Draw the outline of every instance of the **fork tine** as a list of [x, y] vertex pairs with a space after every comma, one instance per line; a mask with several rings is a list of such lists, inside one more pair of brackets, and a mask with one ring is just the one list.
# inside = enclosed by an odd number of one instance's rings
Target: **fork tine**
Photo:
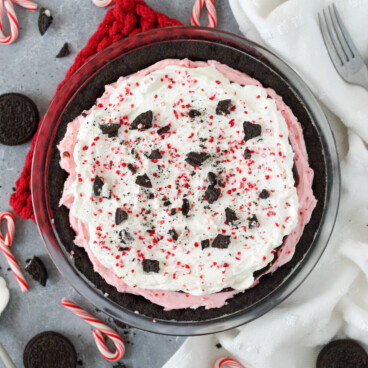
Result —
[[336, 11], [332, 9], [332, 8], [329, 4], [328, 8], [333, 28], [338, 41], [342, 49], [345, 56], [348, 61], [353, 57], [353, 55], [347, 44], [339, 24], [337, 21], [336, 15]]
[[333, 4], [333, 9], [338, 23], [345, 41], [346, 41], [348, 47], [352, 54], [353, 58], [359, 56], [360, 56], [359, 52], [356, 47], [353, 41], [350, 36], [349, 32], [347, 30], [343, 22], [337, 9], [335, 4]]
[[327, 49], [330, 56], [332, 60], [334, 65], [337, 67], [342, 65], [342, 62], [333, 45], [331, 41], [327, 32], [321, 16], [322, 15], [318, 14], [319, 23], [321, 32]]
[[332, 29], [330, 22], [324, 9], [323, 12], [323, 13], [326, 26], [331, 41], [333, 45], [335, 50], [338, 55], [341, 62], [340, 64], [343, 65], [347, 60], [347, 58], [344, 53], [339, 42], [337, 40], [333, 30]]

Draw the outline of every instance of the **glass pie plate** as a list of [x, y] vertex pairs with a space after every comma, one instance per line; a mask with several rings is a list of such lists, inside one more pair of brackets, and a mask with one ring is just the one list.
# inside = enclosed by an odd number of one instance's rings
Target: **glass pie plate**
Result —
[[[100, 52], [79, 69], [65, 84], [52, 101], [41, 126], [35, 148], [31, 177], [34, 212], [42, 238], [53, 261], [63, 276], [77, 291], [97, 308], [114, 318], [135, 327], [157, 333], [177, 335], [196, 335], [220, 332], [250, 322], [272, 309], [288, 297], [305, 279], [316, 265], [327, 244], [333, 229], [338, 209], [340, 190], [339, 162], [334, 139], [328, 121], [315, 97], [297, 73], [276, 55], [264, 48], [248, 40], [229, 33], [205, 28], [173, 27], [145, 32], [128, 38], [114, 44]], [[57, 224], [54, 218], [57, 207], [57, 200], [62, 190], [63, 180], [55, 179], [55, 165], [58, 153], [55, 147], [65, 133], [66, 125], [85, 109], [89, 109], [104, 90], [104, 85], [116, 81], [120, 75], [128, 75], [166, 58], [187, 58], [194, 60], [205, 60], [214, 59], [246, 73], [259, 80], [266, 87], [272, 87], [292, 109], [302, 123], [311, 166], [315, 171], [314, 191], [318, 200], [318, 204], [308, 228], [309, 239], [295, 260], [284, 266], [282, 280], [269, 290], [262, 293], [262, 286], [251, 291], [256, 297], [237, 308], [234, 312], [209, 316], [198, 320], [157, 318], [125, 307], [113, 301], [80, 272], [63, 241], [60, 228], [70, 229], [68, 221]], [[259, 285], [268, 283], [261, 278]], [[268, 280], [276, 276], [277, 271]], [[298, 242], [297, 249], [302, 249]]]

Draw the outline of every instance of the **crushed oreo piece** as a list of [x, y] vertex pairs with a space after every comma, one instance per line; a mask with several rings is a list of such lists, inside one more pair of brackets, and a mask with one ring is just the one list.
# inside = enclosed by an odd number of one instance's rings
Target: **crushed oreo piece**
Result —
[[165, 201], [164, 201], [163, 205], [166, 207], [170, 205], [172, 203], [168, 200], [167, 200]]
[[127, 167], [134, 175], [137, 171], [136, 168], [133, 166], [135, 165], [129, 164], [128, 163]]
[[38, 27], [41, 35], [43, 36], [51, 24], [52, 24], [53, 18], [51, 15], [51, 14], [50, 10], [47, 9], [42, 7], [40, 10], [38, 21]]
[[223, 346], [219, 343], [218, 343], [215, 345], [217, 349], [223, 348], [221, 347]]
[[172, 214], [170, 215], [175, 215], [176, 213], [176, 209], [172, 208], [170, 212]]
[[258, 223], [258, 220], [256, 215], [254, 213], [251, 218], [248, 219], [248, 225], [250, 229], [255, 228], [253, 227], [257, 227]]
[[41, 259], [36, 256], [34, 256], [32, 260], [26, 265], [25, 270], [32, 276], [34, 280], [38, 281], [41, 285], [45, 287], [46, 285], [47, 280], [48, 276], [47, 271]]
[[121, 209], [122, 208], [118, 208], [116, 209], [115, 218], [115, 224], [118, 225], [122, 223], [123, 221], [127, 220], [128, 216], [127, 212]]
[[168, 232], [168, 233], [172, 238], [175, 242], [176, 241], [178, 240], [178, 235], [175, 229], [170, 229]]
[[198, 116], [201, 116], [201, 112], [197, 110], [193, 109], [192, 108], [189, 112], [189, 114], [188, 114], [191, 119], [192, 117], [192, 119]]
[[320, 352], [318, 356], [316, 364], [316, 368], [368, 368], [368, 356], [365, 350], [359, 343], [354, 340], [348, 339], [340, 339], [338, 340], [332, 341], [325, 346]]
[[118, 250], [121, 252], [127, 251], [131, 248], [127, 247], [120, 247]]
[[159, 149], [155, 149], [155, 151], [154, 149], [148, 157], [148, 158], [152, 160], [157, 159], [161, 159], [162, 157], [161, 153], [160, 153]]
[[157, 134], [161, 134], [160, 135], [167, 133], [170, 129], [170, 126], [168, 125], [166, 126], [165, 126], [157, 130]]
[[77, 353], [72, 343], [64, 336], [59, 333], [52, 331], [45, 331], [33, 337], [27, 344], [24, 350], [23, 357], [23, 363], [25, 368], [40, 368], [44, 367], [67, 368], [75, 368], [77, 365]]
[[159, 266], [159, 261], [154, 260], [144, 259], [142, 264], [143, 266], [143, 270], [148, 273], [151, 272], [158, 273], [160, 269]]
[[186, 158], [185, 161], [189, 164], [194, 167], [198, 167], [202, 165], [204, 161], [208, 159], [210, 157], [207, 153], [201, 152], [203, 153], [191, 152], [189, 153], [188, 153]]
[[227, 100], [222, 100], [218, 102], [218, 104], [216, 108], [216, 114], [219, 115], [226, 115], [230, 114], [231, 110], [230, 109], [231, 103], [231, 99], [225, 99]]
[[251, 122], [246, 121], [243, 123], [244, 135], [244, 141], [246, 141], [261, 135], [262, 131], [262, 129], [261, 125], [255, 123], [251, 123]]
[[209, 183], [212, 185], [216, 185], [217, 183], [217, 177], [215, 173], [211, 172], [209, 172], [207, 176], [208, 178]]
[[62, 58], [67, 56], [70, 55], [70, 51], [69, 44], [67, 43], [65, 43], [56, 56], [56, 58]]
[[153, 116], [153, 114], [151, 110], [149, 110], [137, 116], [133, 121], [130, 126], [130, 130], [143, 129], [148, 129], [152, 128]]
[[244, 155], [245, 159], [250, 159], [252, 155], [251, 156], [251, 151], [249, 149], [245, 149], [244, 151]]
[[227, 207], [225, 210], [226, 222], [229, 225], [236, 225], [238, 218], [236, 215], [235, 211]]
[[133, 241], [134, 239], [132, 235], [127, 231], [124, 229], [119, 232], [119, 236], [120, 240], [123, 244], [127, 244], [129, 242]]
[[93, 188], [95, 196], [100, 196], [101, 194], [104, 183], [102, 179], [98, 176], [96, 174], [93, 184]]
[[148, 188], [152, 188], [152, 184], [150, 180], [150, 179], [147, 174], [145, 174], [143, 175], [137, 176], [135, 183], [140, 186], [143, 187]]
[[202, 250], [209, 247], [210, 246], [210, 242], [209, 239], [206, 239], [201, 241], [201, 246]]
[[183, 201], [181, 209], [182, 214], [185, 216], [187, 216], [189, 212], [190, 208], [190, 207], [188, 199], [184, 198]]
[[218, 234], [214, 240], [212, 244], [212, 247], [217, 248], [224, 249], [228, 248], [229, 245], [231, 240], [231, 236], [228, 235]]
[[260, 192], [259, 197], [262, 199], [267, 199], [270, 195], [270, 193], [265, 189], [264, 189]]
[[205, 193], [206, 198], [208, 202], [208, 203], [212, 204], [213, 203], [219, 198], [220, 194], [220, 190], [219, 190], [213, 185], [209, 185], [206, 190]]
[[121, 126], [119, 123], [112, 123], [108, 124], [100, 124], [99, 126], [103, 134], [107, 134], [109, 138], [116, 137], [117, 137], [118, 133], [118, 131]]

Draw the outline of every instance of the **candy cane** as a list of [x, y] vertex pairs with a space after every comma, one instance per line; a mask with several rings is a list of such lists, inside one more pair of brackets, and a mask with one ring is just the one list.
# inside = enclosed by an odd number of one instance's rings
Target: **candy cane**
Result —
[[4, 254], [19, 284], [22, 291], [24, 292], [30, 289], [21, 270], [17, 262], [11, 252], [10, 247], [13, 241], [15, 230], [15, 220], [12, 214], [8, 212], [0, 212], [0, 227], [3, 220], [7, 220], [7, 226], [5, 240], [0, 232], [0, 248]]
[[107, 7], [111, 5], [116, 1], [114, 0], [92, 0], [95, 5], [99, 7]]
[[[93, 335], [97, 346], [102, 356], [106, 359], [110, 361], [115, 361], [120, 360], [124, 356], [125, 350], [125, 346], [123, 341], [119, 335], [107, 325], [103, 323], [92, 315], [73, 302], [63, 297], [61, 304], [65, 307], [78, 316], [94, 327]], [[105, 342], [104, 338], [102, 334], [104, 334], [110, 338], [114, 343], [117, 350], [113, 353], [109, 350]]]
[[216, 28], [217, 24], [217, 15], [214, 0], [196, 0], [193, 9], [191, 16], [191, 22], [193, 26], [200, 26], [200, 14], [205, 3], [207, 9], [208, 17], [209, 20], [208, 27]]
[[[13, 43], [17, 40], [19, 33], [19, 26], [16, 14], [14, 9], [13, 2], [31, 11], [35, 11], [37, 8], [37, 4], [29, 0], [0, 0], [0, 43], [5, 44], [9, 44]], [[4, 15], [4, 10], [8, 18], [10, 26], [10, 36], [5, 36], [3, 32], [2, 20]]]
[[229, 358], [223, 357], [217, 359], [216, 360], [213, 364], [212, 368], [246, 368], [241, 365], [241, 364], [234, 360]]

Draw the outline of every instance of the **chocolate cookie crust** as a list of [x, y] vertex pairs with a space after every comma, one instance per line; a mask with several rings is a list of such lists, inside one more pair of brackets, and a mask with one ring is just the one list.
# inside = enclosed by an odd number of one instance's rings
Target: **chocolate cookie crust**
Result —
[[[55, 227], [67, 252], [74, 251], [74, 260], [76, 268], [86, 276], [101, 291], [108, 294], [110, 299], [131, 311], [135, 311], [156, 319], [184, 321], [197, 321], [208, 320], [241, 311], [248, 308], [264, 299], [290, 276], [292, 270], [301, 262], [311, 246], [315, 235], [319, 227], [324, 208], [326, 184], [326, 173], [324, 157], [320, 138], [311, 118], [300, 98], [295, 94], [287, 82], [268, 66], [251, 55], [228, 48], [216, 43], [206, 43], [199, 41], [172, 41], [164, 44], [150, 46], [127, 54], [121, 59], [115, 61], [90, 80], [84, 88], [80, 90], [66, 110], [54, 141], [49, 170], [48, 184], [51, 208], [53, 213]], [[76, 233], [70, 228], [68, 216], [69, 211], [64, 207], [58, 206], [64, 183], [68, 175], [59, 167], [60, 155], [56, 147], [65, 134], [67, 124], [80, 114], [94, 105], [95, 101], [104, 91], [104, 86], [114, 82], [122, 75], [128, 75], [133, 73], [166, 58], [188, 59], [205, 61], [213, 59], [243, 72], [260, 81], [264, 87], [271, 87], [281, 96], [297, 117], [303, 126], [310, 164], [315, 173], [316, 179], [313, 184], [313, 190], [318, 202], [311, 219], [298, 243], [294, 257], [290, 262], [280, 268], [272, 275], [263, 276], [259, 284], [255, 287], [237, 295], [228, 301], [224, 307], [206, 310], [202, 307], [197, 309], [186, 309], [167, 311], [140, 296], [120, 293], [112, 286], [107, 284], [101, 276], [93, 271], [93, 267], [84, 249], [77, 247], [73, 242]]]

